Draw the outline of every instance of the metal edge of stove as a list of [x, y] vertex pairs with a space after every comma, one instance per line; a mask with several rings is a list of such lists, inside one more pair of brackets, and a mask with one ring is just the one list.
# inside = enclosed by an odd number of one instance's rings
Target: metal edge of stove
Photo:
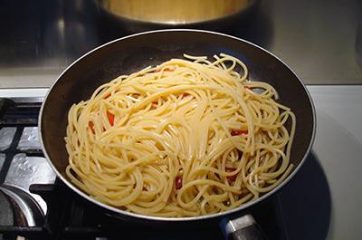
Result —
[[45, 96], [49, 90], [49, 88], [0, 88], [0, 98], [5, 99], [5, 98], [10, 99], [15, 102], [19, 102], [24, 103], [27, 101], [29, 101], [33, 103], [36, 102], [41, 102], [43, 101]]
[[31, 103], [29, 104], [34, 103], [42, 103], [44, 101], [44, 97], [9, 97], [7, 98], [15, 102], [16, 103], [22, 104], [27, 103], [25, 104]]

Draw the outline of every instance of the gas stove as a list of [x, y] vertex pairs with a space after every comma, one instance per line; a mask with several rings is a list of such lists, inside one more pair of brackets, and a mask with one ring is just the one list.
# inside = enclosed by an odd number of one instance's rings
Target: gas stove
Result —
[[[152, 225], [130, 222], [111, 217], [98, 207], [82, 199], [59, 181], [45, 159], [40, 146], [37, 126], [38, 114], [46, 89], [36, 91], [24, 90], [0, 90], [0, 96], [7, 97], [1, 101], [0, 140], [0, 210], [0, 230], [3, 239], [15, 239], [19, 236], [31, 239], [119, 239], [119, 236], [130, 236], [134, 239], [146, 238], [151, 239], [224, 239], [217, 222], [209, 222], [195, 225], [191, 224], [170, 226]], [[271, 198], [248, 210], [254, 217], [269, 239], [338, 239], [342, 237], [350, 239], [359, 239], [362, 235], [357, 221], [362, 215], [358, 209], [361, 202], [362, 190], [357, 184], [359, 173], [362, 168], [361, 153], [362, 131], [357, 123], [362, 116], [362, 86], [307, 86], [317, 107], [317, 131], [315, 144], [305, 163], [294, 179]]]

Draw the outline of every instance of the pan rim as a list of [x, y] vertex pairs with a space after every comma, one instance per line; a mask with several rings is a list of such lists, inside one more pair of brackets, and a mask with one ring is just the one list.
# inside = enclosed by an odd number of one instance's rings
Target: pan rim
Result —
[[[128, 217], [139, 220], [144, 220], [164, 222], [173, 222], [196, 221], [216, 218], [233, 214], [237, 212], [241, 212], [246, 209], [263, 201], [276, 193], [290, 181], [299, 170], [304, 163], [311, 150], [314, 143], [316, 132], [316, 113], [314, 104], [309, 91], [296, 73], [284, 62], [277, 56], [265, 49], [251, 42], [228, 34], [205, 30], [191, 29], [182, 29], [174, 28], [176, 29], [157, 30], [142, 32], [133, 34], [118, 38], [103, 44], [89, 51], [74, 61], [65, 69], [62, 72], [49, 89], [42, 104], [39, 115], [38, 129], [38, 133], [40, 137], [40, 142], [44, 155], [51, 167], [64, 184], [83, 198], [104, 209], [116, 214], [121, 214], [120, 218]], [[283, 181], [275, 188], [256, 199], [241, 205], [239, 207], [225, 211], [217, 213], [192, 217], [163, 217], [139, 214], [126, 211], [106, 204], [98, 201], [79, 189], [61, 174], [52, 162], [44, 145], [42, 133], [43, 112], [49, 96], [57, 84], [66, 72], [84, 58], [92, 54], [100, 49], [117, 42], [134, 37], [160, 33], [164, 33], [167, 32], [181, 32], [202, 33], [221, 36], [226, 38], [230, 38], [250, 45], [257, 48], [276, 59], [282, 64], [295, 76], [307, 95], [312, 112], [313, 127], [309, 144], [301, 161]]]

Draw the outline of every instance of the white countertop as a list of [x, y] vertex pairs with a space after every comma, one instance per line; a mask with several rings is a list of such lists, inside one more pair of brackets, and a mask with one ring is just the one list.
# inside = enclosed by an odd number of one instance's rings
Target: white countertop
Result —
[[329, 185], [331, 193], [332, 207], [331, 220], [329, 230], [328, 239], [362, 239], [362, 230], [360, 221], [362, 218], [362, 187], [360, 179], [362, 171], [362, 129], [361, 125], [362, 121], [362, 86], [314, 86], [307, 89], [309, 89], [315, 104], [317, 116], [317, 128], [316, 137], [313, 149], [326, 175]]

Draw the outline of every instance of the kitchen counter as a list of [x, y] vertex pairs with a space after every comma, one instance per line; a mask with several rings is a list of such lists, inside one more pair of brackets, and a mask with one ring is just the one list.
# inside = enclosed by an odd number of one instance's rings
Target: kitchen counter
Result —
[[[362, 78], [362, 29], [360, 17], [360, 5], [357, 0], [308, 1], [304, 0], [265, 0], [260, 2], [258, 9], [247, 18], [222, 31], [253, 42], [265, 48], [275, 54], [288, 64], [306, 84], [362, 84]], [[0, 88], [39, 87], [49, 87], [57, 78], [64, 68], [76, 59], [93, 48], [113, 39], [129, 34], [117, 24], [106, 20], [93, 1], [80, 0], [76, 1], [56, 0], [50, 2], [46, 0], [30, 1], [14, 0], [1, 2], [0, 11], [0, 27], [2, 34], [0, 41]]]

